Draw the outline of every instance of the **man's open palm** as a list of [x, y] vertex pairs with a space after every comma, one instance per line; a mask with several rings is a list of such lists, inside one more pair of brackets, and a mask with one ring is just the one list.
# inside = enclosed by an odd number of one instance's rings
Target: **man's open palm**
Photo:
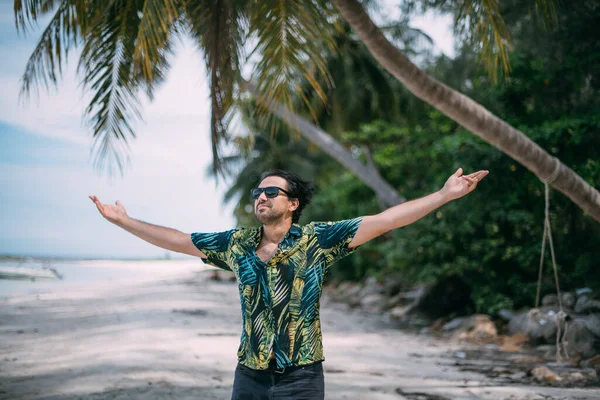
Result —
[[95, 204], [102, 216], [112, 223], [117, 223], [127, 217], [126, 211], [123, 205], [117, 200], [114, 205], [106, 204], [101, 203], [97, 196], [93, 195], [89, 197]]
[[475, 190], [477, 183], [483, 179], [490, 171], [483, 170], [467, 175], [462, 175], [464, 171], [460, 167], [446, 182], [443, 189], [452, 201], [453, 200], [459, 198]]

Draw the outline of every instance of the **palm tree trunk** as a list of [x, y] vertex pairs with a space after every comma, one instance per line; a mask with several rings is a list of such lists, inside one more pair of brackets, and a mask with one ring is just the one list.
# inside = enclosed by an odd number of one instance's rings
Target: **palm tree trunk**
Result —
[[267, 102], [262, 98], [254, 85], [246, 81], [242, 81], [242, 89], [250, 93], [258, 103], [265, 107], [272, 113], [289, 125], [293, 130], [297, 130], [301, 135], [314, 144], [341, 164], [354, 174], [364, 183], [369, 187], [374, 190], [379, 199], [385, 206], [390, 207], [402, 203], [406, 201], [388, 182], [384, 180], [374, 166], [366, 166], [358, 160], [353, 157], [351, 153], [347, 150], [331, 136], [304, 118], [292, 112], [281, 104], [270, 98]]
[[600, 193], [572, 170], [548, 153], [524, 134], [496, 116], [475, 101], [437, 81], [421, 70], [388, 41], [380, 30], [373, 22], [357, 0], [334, 0], [335, 5], [361, 39], [378, 62], [400, 81], [414, 94], [481, 138], [499, 149], [526, 167], [543, 181], [547, 181], [555, 188], [563, 193], [598, 222], [600, 222]]

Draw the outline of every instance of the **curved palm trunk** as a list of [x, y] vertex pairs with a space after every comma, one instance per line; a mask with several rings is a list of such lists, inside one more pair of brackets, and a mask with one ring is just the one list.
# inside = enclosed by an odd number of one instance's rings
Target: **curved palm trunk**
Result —
[[600, 223], [600, 193], [569, 168], [547, 152], [521, 132], [508, 124], [468, 97], [437, 81], [421, 70], [388, 41], [380, 30], [373, 22], [357, 0], [333, 0], [336, 6], [378, 62], [399, 80], [415, 95], [436, 108], [470, 131], [516, 160], [544, 181], [552, 180], [551, 185], [563, 193]]
[[256, 88], [252, 83], [245, 81], [242, 84], [242, 88], [251, 94], [258, 103], [264, 106], [273, 114], [282, 120], [293, 129], [298, 131], [304, 137], [340, 163], [359, 178], [364, 183], [369, 187], [374, 190], [383, 206], [390, 207], [402, 203], [406, 201], [388, 182], [383, 179], [374, 166], [366, 166], [358, 160], [354, 158], [348, 150], [347, 150], [331, 136], [304, 118], [290, 111], [281, 104], [271, 99], [266, 101], [261, 97]]

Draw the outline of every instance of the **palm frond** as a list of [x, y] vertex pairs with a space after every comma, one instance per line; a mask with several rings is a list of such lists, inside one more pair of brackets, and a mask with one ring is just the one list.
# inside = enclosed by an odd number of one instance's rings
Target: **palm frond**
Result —
[[[14, 10], [15, 22], [17, 30], [20, 31], [26, 32], [29, 27], [33, 26], [37, 22], [38, 18], [52, 11], [56, 6], [57, 0], [14, 0]], [[64, 1], [60, 2], [64, 4]]]
[[132, 124], [137, 120], [141, 120], [137, 92], [145, 82], [134, 74], [133, 60], [138, 24], [131, 21], [139, 20], [137, 10], [131, 2], [121, 1], [112, 1], [105, 8], [96, 10], [84, 39], [84, 45], [80, 59], [78, 69], [83, 79], [83, 87], [95, 93], [84, 111], [93, 130], [94, 143], [92, 150], [96, 167], [102, 170], [106, 169], [112, 176], [114, 165], [122, 175], [128, 156], [128, 140], [136, 137]]
[[199, 47], [203, 50], [210, 81], [211, 113], [211, 135], [213, 159], [213, 171], [221, 173], [220, 156], [221, 143], [227, 140], [227, 131], [231, 108], [233, 104], [235, 85], [240, 73], [240, 60], [242, 56], [245, 32], [247, 24], [242, 2], [229, 0], [185, 0], [184, 5], [189, 29]]
[[508, 54], [510, 50], [510, 42], [509, 33], [499, 9], [499, 4], [498, 0], [465, 0], [460, 6], [458, 11], [455, 15], [455, 28], [459, 34], [472, 43], [480, 43], [481, 50], [480, 54], [486, 65], [486, 69], [492, 80], [497, 83], [499, 69], [502, 74], [507, 75], [510, 73], [510, 66]]
[[[71, 48], [76, 46], [86, 28], [87, 21], [84, 10], [84, 0], [63, 0], [58, 7], [26, 64], [25, 71], [21, 79], [21, 85], [20, 96], [27, 101], [32, 93], [38, 94], [41, 86], [47, 90], [52, 86], [56, 86], [58, 79], [62, 73], [63, 64]], [[31, 0], [27, 2], [15, 0], [15, 20], [17, 28], [26, 31], [28, 24], [34, 24], [41, 15], [52, 12], [55, 7], [55, 2], [51, 0]]]
[[[133, 56], [135, 72], [141, 73], [145, 81], [155, 83], [164, 79], [164, 71], [160, 67], [167, 64], [167, 58], [171, 53], [171, 47], [173, 35], [177, 33], [177, 22], [182, 12], [182, 6], [178, 0], [145, 0], [140, 16], [140, 22], [135, 43], [134, 58]], [[148, 94], [152, 98], [152, 89]]]
[[557, 10], [556, 7], [555, 0], [535, 0], [534, 4], [534, 8], [537, 14], [541, 16], [544, 24], [547, 28], [551, 29], [555, 27], [558, 22]]
[[[293, 99], [295, 95], [300, 95], [310, 110], [309, 97], [302, 90], [300, 84], [302, 79], [306, 79], [322, 102], [326, 102], [326, 92], [320, 82], [331, 85], [324, 50], [334, 48], [333, 34], [335, 29], [331, 22], [332, 8], [328, 1], [274, 0], [256, 0], [253, 4], [250, 16], [250, 33], [258, 39], [254, 51], [262, 57], [255, 67], [257, 88], [260, 94], [259, 104], [274, 100], [282, 104], [290, 110], [294, 110]], [[260, 111], [260, 117], [271, 115], [263, 106]]]

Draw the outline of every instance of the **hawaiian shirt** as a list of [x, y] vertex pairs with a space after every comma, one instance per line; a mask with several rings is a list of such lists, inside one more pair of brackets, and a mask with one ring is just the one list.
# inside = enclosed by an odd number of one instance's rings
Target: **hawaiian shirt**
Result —
[[204, 262], [234, 272], [237, 279], [241, 304], [242, 322], [241, 342], [238, 351], [239, 362], [247, 367], [260, 370], [266, 369], [273, 354], [278, 368], [304, 365], [324, 360], [319, 306], [324, 277], [330, 265], [354, 251], [347, 247], [352, 240], [363, 218], [358, 218], [336, 222], [313, 222], [303, 226], [293, 225], [279, 245], [276, 254], [266, 264], [259, 258], [255, 251], [262, 237], [262, 228], [244, 228], [215, 233], [192, 233], [191, 238], [196, 247], [207, 256]]

